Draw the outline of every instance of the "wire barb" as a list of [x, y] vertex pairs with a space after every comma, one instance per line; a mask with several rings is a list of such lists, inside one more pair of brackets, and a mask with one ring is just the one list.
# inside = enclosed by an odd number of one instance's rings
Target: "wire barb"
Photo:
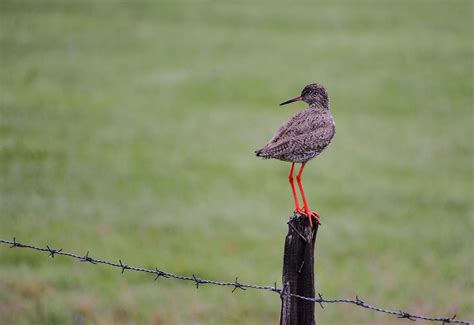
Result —
[[10, 241], [9, 243], [10, 245], [11, 243], [10, 248], [21, 247], [25, 247], [24, 245], [18, 242], [17, 242], [15, 237], [13, 237], [13, 241]]
[[323, 303], [324, 299], [321, 293], [318, 293], [319, 301], [317, 301], [322, 309], [324, 309]]
[[224, 282], [212, 280], [201, 279], [192, 274], [192, 277], [173, 274], [171, 273], [162, 271], [157, 268], [153, 269], [131, 266], [124, 264], [120, 258], [118, 263], [93, 258], [89, 255], [89, 251], [84, 255], [66, 252], [61, 249], [55, 249], [47, 245], [43, 247], [20, 243], [13, 236], [13, 240], [8, 240], [0, 239], [0, 244], [9, 245], [10, 248], [24, 248], [47, 253], [49, 257], [54, 258], [57, 254], [78, 260], [82, 262], [88, 262], [94, 265], [101, 264], [121, 269], [122, 275], [125, 270], [155, 274], [155, 281], [160, 277], [169, 278], [186, 281], [193, 281], [198, 289], [200, 284], [207, 284], [233, 287], [232, 293], [237, 289], [245, 290], [249, 288], [259, 290], [264, 290], [277, 293], [282, 297], [288, 296], [317, 303], [323, 308], [323, 303], [340, 303], [353, 304], [371, 310], [378, 312], [392, 315], [414, 321], [421, 320], [436, 322], [443, 324], [454, 323], [468, 325], [474, 325], [472, 322], [465, 320], [458, 320], [454, 314], [452, 317], [432, 317], [410, 314], [406, 312], [386, 309], [370, 305], [362, 300], [357, 296], [353, 299], [327, 299], [323, 298], [322, 294], [318, 293], [318, 297], [310, 297], [302, 296], [286, 291], [289, 289], [284, 283], [282, 289], [278, 288], [276, 282], [271, 286], [266, 286], [251, 284], [244, 284], [239, 282], [237, 276], [234, 282]]
[[234, 284], [234, 290], [233, 288], [232, 293], [234, 293], [236, 289], [240, 289], [245, 291], [247, 289], [241, 286], [243, 285], [238, 282], [238, 277], [236, 277]]
[[62, 251], [62, 249], [56, 250], [49, 247], [49, 245], [46, 245], [47, 248], [49, 252], [49, 257], [54, 258], [55, 254], [56, 254]]
[[414, 319], [412, 315], [406, 312], [404, 312], [400, 310], [399, 312], [401, 315], [397, 317], [400, 318], [404, 318], [412, 321], [416, 321], [416, 319]]
[[154, 280], [156, 280], [154, 281], [158, 280], [159, 277], [162, 276], [165, 278], [167, 277], [165, 273], [161, 271], [157, 268], [155, 268], [155, 271], [156, 275]]
[[119, 264], [122, 270], [121, 273], [122, 275], [126, 269], [130, 269], [130, 268], [127, 264], [123, 264], [121, 260], [119, 258]]
[[456, 315], [455, 313], [452, 317], [444, 319], [442, 323], [443, 325], [447, 323], [451, 323], [455, 322]]
[[199, 288], [199, 284], [204, 283], [211, 283], [207, 281], [204, 281], [201, 279], [194, 276], [196, 275], [192, 274], [192, 279], [195, 283], [196, 284], [196, 288]]
[[276, 282], [274, 282], [274, 286], [272, 287], [271, 287], [270, 291], [278, 293], [280, 293], [282, 289], [279, 289], [277, 286]]
[[82, 262], [88, 262], [92, 264], [97, 264], [97, 263], [94, 259], [89, 256], [89, 250], [88, 252], [87, 250], [86, 255], [82, 256], [80, 260]]

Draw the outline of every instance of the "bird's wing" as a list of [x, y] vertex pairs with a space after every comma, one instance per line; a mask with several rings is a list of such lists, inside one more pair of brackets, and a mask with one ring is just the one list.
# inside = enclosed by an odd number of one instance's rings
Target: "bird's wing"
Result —
[[297, 137], [300, 141], [302, 141], [305, 146], [311, 150], [315, 151], [319, 153], [329, 145], [332, 139], [335, 134], [335, 127], [333, 123], [329, 124], [325, 124], [321, 126], [306, 134], [302, 134]]
[[286, 136], [295, 132], [297, 128], [297, 124], [301, 123], [302, 119], [302, 115], [303, 111], [291, 117], [277, 130], [277, 131], [271, 139], [270, 138], [269, 144], [272, 143], [276, 143]]
[[302, 155], [311, 152], [316, 152], [317, 154], [327, 147], [335, 133], [335, 129], [333, 125], [324, 125], [314, 129], [306, 130], [306, 132], [298, 132], [298, 128], [296, 128], [291, 132], [283, 132], [280, 136], [277, 141], [269, 142], [263, 149], [264, 154], [271, 157], [282, 156], [290, 154]]
[[264, 147], [257, 152], [257, 155], [266, 158], [275, 158], [284, 157], [290, 154], [294, 154], [303, 153], [311, 149], [302, 141], [297, 139], [287, 139], [282, 141], [269, 143]]

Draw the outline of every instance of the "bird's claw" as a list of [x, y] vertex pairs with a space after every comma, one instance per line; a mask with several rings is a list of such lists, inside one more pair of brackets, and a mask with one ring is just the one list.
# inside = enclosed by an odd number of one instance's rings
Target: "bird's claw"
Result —
[[310, 224], [312, 224], [312, 222], [311, 218], [314, 218], [319, 226], [320, 224], [321, 226], [321, 223], [319, 219], [319, 215], [314, 211], [309, 211], [309, 215], [308, 213], [307, 215], [310, 220]]
[[312, 219], [313, 218], [315, 219], [318, 225], [321, 225], [321, 223], [319, 219], [319, 215], [314, 211], [308, 210], [309, 212], [309, 214], [305, 208], [295, 208], [294, 212], [304, 216], [308, 217], [310, 226], [312, 227], [313, 226]]
[[306, 208], [303, 212], [304, 215], [308, 217], [310, 226], [312, 227], [313, 225], [312, 219], [313, 217], [316, 221], [318, 225], [321, 225], [321, 223], [319, 219], [319, 214], [318, 216], [317, 212], [309, 210], [310, 209], [306, 210]]

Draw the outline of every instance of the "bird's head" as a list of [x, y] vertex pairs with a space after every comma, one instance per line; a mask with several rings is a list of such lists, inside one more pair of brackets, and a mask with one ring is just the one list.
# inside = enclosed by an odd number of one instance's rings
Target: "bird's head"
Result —
[[302, 100], [303, 101], [310, 105], [317, 103], [323, 106], [323, 107], [327, 107], [328, 101], [328, 95], [326, 90], [323, 85], [316, 83], [305, 86], [301, 93], [301, 95], [284, 102], [279, 105], [283, 105]]

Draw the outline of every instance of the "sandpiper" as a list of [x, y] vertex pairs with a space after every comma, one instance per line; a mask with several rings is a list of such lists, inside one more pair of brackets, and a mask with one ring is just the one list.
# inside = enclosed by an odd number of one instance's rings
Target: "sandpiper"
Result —
[[[269, 142], [262, 148], [256, 151], [256, 155], [265, 159], [269, 159], [273, 158], [292, 163], [288, 177], [290, 183], [295, 204], [295, 211], [308, 217], [311, 227], [313, 216], [320, 225], [319, 216], [315, 211], [311, 211], [307, 202], [302, 183], [301, 177], [306, 163], [317, 156], [329, 145], [335, 134], [335, 124], [329, 108], [329, 100], [327, 91], [322, 84], [313, 83], [305, 86], [300, 95], [280, 104], [283, 105], [298, 101], [305, 101], [309, 106], [307, 109], [289, 118], [280, 128]], [[302, 163], [296, 178], [303, 202], [303, 208], [300, 207], [294, 183], [293, 175], [295, 163]]]

